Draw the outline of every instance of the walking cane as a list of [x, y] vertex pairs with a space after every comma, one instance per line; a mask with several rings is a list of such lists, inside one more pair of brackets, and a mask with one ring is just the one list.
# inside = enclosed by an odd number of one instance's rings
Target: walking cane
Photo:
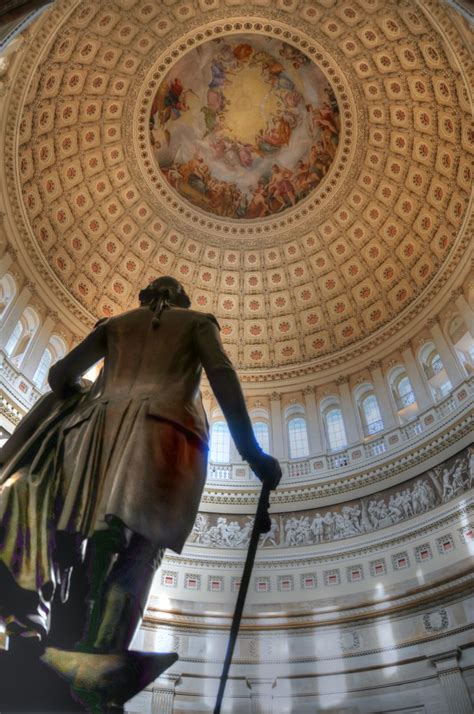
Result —
[[271, 527], [271, 520], [268, 513], [270, 488], [264, 483], [262, 487], [251, 537], [235, 609], [223, 668], [215, 707], [214, 714], [220, 714], [223, 697], [241, 620], [246, 597], [259, 540], [260, 535], [269, 531]]

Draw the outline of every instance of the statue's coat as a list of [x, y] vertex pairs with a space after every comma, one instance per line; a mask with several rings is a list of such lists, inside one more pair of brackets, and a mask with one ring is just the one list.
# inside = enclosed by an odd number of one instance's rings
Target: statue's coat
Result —
[[52, 368], [49, 379], [53, 389], [59, 392], [71, 385], [88, 366], [105, 356], [101, 388], [96, 390], [63, 422], [64, 440], [61, 461], [64, 472], [62, 483], [68, 487], [58, 528], [68, 530], [80, 527], [88, 534], [104, 516], [117, 516], [131, 529], [162, 547], [168, 547], [180, 552], [193, 526], [206, 477], [208, 444], [208, 425], [199, 389], [203, 365], [211, 380], [214, 369], [234, 371], [221, 343], [217, 324], [212, 316], [186, 309], [172, 307], [163, 311], [158, 329], [152, 326], [153, 313], [145, 306], [103, 322], [76, 348]]

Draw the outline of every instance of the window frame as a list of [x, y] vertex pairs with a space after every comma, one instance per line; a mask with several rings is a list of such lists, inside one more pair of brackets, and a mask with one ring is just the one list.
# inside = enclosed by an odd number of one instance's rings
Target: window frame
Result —
[[[299, 460], [309, 458], [310, 454], [309, 438], [307, 422], [304, 412], [297, 412], [290, 415], [287, 419], [286, 428], [288, 443], [288, 456], [289, 460]], [[291, 426], [295, 424], [295, 422], [301, 422], [303, 426], [299, 433], [305, 435], [301, 440], [298, 435]], [[292, 442], [292, 433], [296, 438], [296, 443]], [[299, 440], [302, 444], [297, 444]], [[298, 452], [302, 453], [294, 453], [294, 451]]]

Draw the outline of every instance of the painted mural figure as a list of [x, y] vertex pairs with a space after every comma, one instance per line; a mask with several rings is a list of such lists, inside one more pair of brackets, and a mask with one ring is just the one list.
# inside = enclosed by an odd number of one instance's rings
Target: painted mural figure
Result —
[[[158, 90], [151, 109], [150, 130], [156, 159], [165, 178], [181, 196], [198, 207], [219, 216], [241, 219], [264, 218], [292, 207], [316, 188], [327, 172], [334, 158], [339, 141], [340, 125], [338, 105], [331, 87], [318, 68], [299, 50], [278, 40], [243, 35], [207, 43], [189, 53], [178, 62]], [[189, 169], [198, 161], [202, 163], [203, 176]], [[201, 68], [200, 74], [194, 71], [196, 64]]]
[[151, 115], [150, 128], [152, 136], [152, 143], [156, 146], [161, 146], [154, 133], [156, 123], [164, 131], [168, 145], [170, 138], [170, 132], [165, 126], [169, 120], [177, 121], [183, 112], [187, 111], [189, 107], [186, 103], [186, 95], [193, 90], [185, 90], [180, 78], [175, 77], [172, 81], [163, 83], [152, 104]]
[[[91, 334], [49, 371], [49, 382], [53, 392], [22, 428], [24, 439], [16, 437], [17, 453], [7, 446], [9, 457], [2, 474], [0, 493], [0, 604], [22, 636], [47, 637], [49, 609], [54, 590], [66, 584], [60, 554], [62, 537], [87, 544], [89, 555], [88, 617], [82, 639], [76, 646], [81, 652], [114, 652], [127, 650], [141, 621], [152, 582], [167, 547], [179, 553], [192, 530], [207, 473], [208, 425], [198, 388], [203, 368], [227, 420], [236, 447], [257, 477], [275, 489], [282, 474], [277, 461], [259, 449], [237, 376], [222, 346], [215, 317], [192, 310], [183, 286], [171, 277], [160, 277], [139, 293], [140, 307], [115, 317], [101, 320]], [[222, 517], [205, 535], [203, 518], [196, 524], [202, 542], [211, 541], [235, 547], [247, 544], [253, 523], [251, 518], [243, 527]], [[105, 363], [99, 379], [90, 388], [84, 389], [79, 377], [101, 358]], [[36, 521], [28, 520], [26, 513], [31, 502]], [[24, 535], [29, 539], [23, 548], [18, 538]]]

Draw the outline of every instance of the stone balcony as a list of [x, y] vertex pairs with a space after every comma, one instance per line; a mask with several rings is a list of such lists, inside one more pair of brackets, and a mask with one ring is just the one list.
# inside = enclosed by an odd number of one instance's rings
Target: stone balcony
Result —
[[[449, 426], [468, 414], [471, 409], [474, 390], [474, 378], [470, 377], [462, 382], [449, 393], [445, 398], [416, 415], [410, 422], [376, 434], [337, 452], [330, 452], [315, 454], [303, 459], [289, 460], [281, 460], [283, 478], [280, 487], [289, 487], [296, 483], [301, 486], [309, 482], [314, 483], [353, 475], [359, 472], [368, 473], [413, 450], [423, 449], [425, 459], [429, 456], [431, 445], [436, 448], [439, 444], [439, 439]], [[210, 463], [208, 469], [208, 486], [212, 487], [232, 485], [233, 490], [241, 484], [246, 490], [251, 485], [259, 485], [247, 464], [240, 462], [230, 464]], [[409, 465], [408, 456], [405, 463]]]

